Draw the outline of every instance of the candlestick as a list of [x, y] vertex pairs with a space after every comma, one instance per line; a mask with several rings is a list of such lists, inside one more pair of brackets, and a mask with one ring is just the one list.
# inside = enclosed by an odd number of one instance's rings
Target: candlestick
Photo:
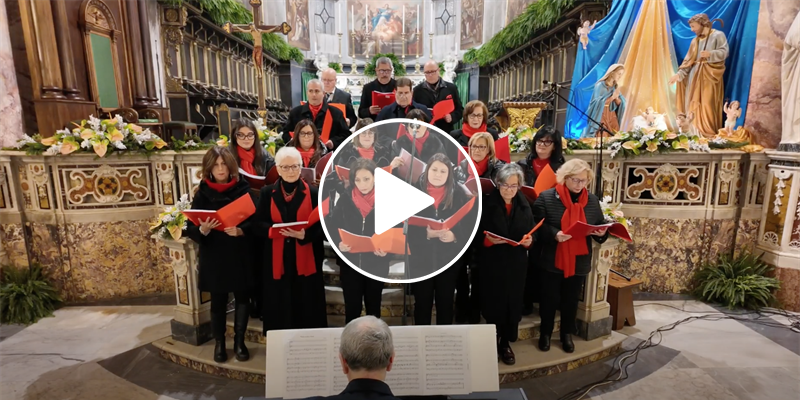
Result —
[[351, 32], [352, 43], [351, 47], [352, 49], [351, 54], [352, 52], [351, 69], [350, 73], [352, 74], [356, 74], [357, 72], [357, 68], [355, 54], [355, 31]]
[[403, 5], [402, 10], [402, 34], [405, 34], [405, 16], [406, 18], [405, 11], [405, 5]]
[[429, 34], [429, 43], [430, 51], [429, 60], [433, 60], [433, 33], [432, 30]]
[[406, 37], [405, 32], [402, 32], [401, 35], [402, 47], [401, 64], [403, 67], [404, 72], [405, 70], [405, 63], [406, 43]]
[[369, 32], [367, 31], [368, 23], [368, 7], [365, 3], [364, 10], [365, 24], [364, 28], [365, 34]]
[[419, 29], [417, 28], [415, 37], [417, 42], [415, 48], [416, 46], [416, 50], [415, 71], [414, 69], [416, 75], [421, 73], [420, 67], [421, 68], [419, 61], [420, 55], [420, 49], [422, 42], [422, 40], [419, 33]]
[[339, 69], [343, 71], [342, 58], [342, 38], [343, 34], [340, 32], [339, 34], [338, 32], [339, 46]]

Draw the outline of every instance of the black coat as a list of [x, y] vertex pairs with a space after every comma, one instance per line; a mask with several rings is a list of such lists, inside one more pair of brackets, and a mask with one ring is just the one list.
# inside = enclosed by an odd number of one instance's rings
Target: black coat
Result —
[[437, 121], [434, 125], [443, 131], [448, 133], [454, 130], [454, 123], [458, 121], [463, 115], [463, 106], [456, 85], [440, 79], [436, 93], [428, 88], [425, 81], [413, 88], [413, 100], [431, 109], [439, 102], [445, 100], [449, 94], [452, 96], [455, 108], [451, 114], [452, 122], [449, 123], [443, 118]]
[[433, 118], [431, 112], [425, 105], [413, 101], [407, 108], [401, 107], [396, 102], [382, 109], [375, 120], [376, 122], [396, 118], [406, 118], [406, 116], [411, 110], [418, 109], [424, 112], [427, 116], [429, 121]]
[[371, 379], [355, 379], [350, 381], [346, 388], [338, 395], [327, 397], [318, 396], [309, 398], [306, 400], [396, 400], [401, 400], [393, 395], [388, 385], [384, 382]]
[[[526, 158], [517, 162], [522, 169], [524, 174], [525, 182], [525, 186], [534, 186], [537, 178], [532, 162], [536, 156], [536, 152], [533, 148]], [[551, 157], [550, 160], [550, 165], [554, 173], [563, 165], [565, 161], [563, 158], [559, 159], [555, 159]]]
[[[264, 304], [262, 308], [265, 332], [272, 329], [294, 329], [327, 327], [326, 303], [322, 270], [322, 264], [324, 259], [323, 232], [320, 224], [315, 224], [307, 229], [303, 240], [288, 238], [284, 239], [283, 257], [284, 273], [280, 279], [273, 279], [272, 252], [273, 254], [272, 240], [268, 236], [270, 227], [274, 224], [271, 214], [271, 208], [273, 201], [281, 215], [282, 222], [296, 222], [296, 213], [306, 195], [300, 185], [290, 203], [286, 203], [280, 186], [282, 182], [280, 178], [276, 183], [263, 188], [258, 202], [256, 214], [250, 228], [252, 234], [261, 237], [261, 246], [265, 266], [262, 272], [264, 281]], [[297, 271], [295, 246], [298, 242], [302, 245], [312, 245], [317, 273], [308, 276], [298, 276]], [[314, 186], [309, 185], [309, 192], [312, 208], [318, 205], [318, 192]]]
[[281, 131], [283, 131], [282, 138], [284, 143], [288, 143], [293, 137], [289, 133], [294, 131], [296, 126], [301, 120], [308, 119], [313, 121], [321, 136], [325, 117], [328, 110], [331, 114], [333, 123], [331, 129], [329, 138], [332, 142], [334, 146], [332, 150], [336, 149], [339, 145], [349, 137], [351, 133], [346, 123], [345, 118], [341, 111], [335, 107], [331, 107], [324, 101], [322, 107], [317, 115], [316, 119], [313, 119], [313, 115], [307, 103], [293, 108], [289, 113], [288, 121]]
[[[470, 138], [463, 134], [463, 129], [458, 129], [450, 132], [451, 137], [455, 139], [461, 147], [468, 147], [469, 142]], [[491, 128], [487, 128], [486, 132], [490, 133], [495, 141], [497, 141], [499, 136], [498, 132]], [[447, 154], [455, 163], [458, 159], [458, 153], [450, 152], [454, 154]], [[455, 150], [458, 151], [458, 149]]]
[[371, 118], [374, 120], [378, 114], [371, 114], [369, 109], [372, 105], [372, 93], [375, 91], [387, 93], [390, 93], [396, 90], [396, 82], [393, 78], [385, 85], [382, 84], [376, 79], [364, 85], [362, 92], [358, 114], [359, 118]]
[[[374, 208], [366, 217], [362, 217], [361, 213], [354, 203], [352, 196], [352, 191], [349, 190], [340, 196], [335, 206], [326, 220], [326, 227], [331, 237], [331, 246], [338, 246], [341, 240], [338, 229], [342, 229], [354, 234], [364, 236], [371, 236], [375, 233], [374, 229], [375, 219], [375, 212]], [[391, 254], [381, 258], [373, 253], [355, 253], [351, 254], [346, 254], [348, 259], [361, 269], [373, 275], [388, 278], [389, 270], [389, 263], [392, 257]], [[345, 265], [341, 268], [349, 268], [349, 266]]]
[[[483, 178], [490, 179], [494, 181], [494, 179], [498, 171], [505, 163], [502, 161], [497, 159], [493, 160], [490, 159], [488, 163], [486, 171], [478, 178]], [[470, 169], [468, 161], [465, 159], [460, 163], [455, 171], [456, 175], [456, 181], [460, 183], [465, 183], [469, 179], [470, 175]]]
[[[408, 240], [411, 254], [409, 259], [413, 277], [421, 277], [434, 272], [456, 258], [461, 250], [469, 240], [478, 217], [477, 199], [471, 210], [452, 230], [456, 238], [455, 242], [445, 243], [435, 239], [427, 240], [427, 228], [410, 225], [408, 229]], [[461, 209], [472, 198], [456, 186], [454, 190], [452, 206], [444, 209], [444, 201], [440, 204], [438, 209], [432, 205], [416, 214], [416, 216], [441, 220], [445, 220]], [[427, 183], [418, 185], [424, 193]], [[451, 268], [456, 268], [458, 264], [454, 264]], [[421, 175], [420, 180], [425, 179]]]
[[[253, 272], [254, 250], [250, 236], [250, 228], [254, 220], [253, 215], [238, 226], [246, 233], [244, 237], [232, 237], [222, 231], [213, 230], [206, 236], [201, 233], [199, 227], [188, 221], [186, 235], [199, 245], [199, 289], [204, 292], [223, 292], [228, 293], [238, 291], [247, 290], [253, 286]], [[198, 190], [193, 199], [191, 209], [208, 210], [218, 210], [245, 195], [249, 194], [250, 190], [247, 181], [242, 179], [231, 188], [221, 194], [208, 186], [205, 181], [201, 182]]]
[[[519, 191], [512, 201], [512, 210], [510, 216], [506, 212], [505, 202], [497, 189], [483, 196], [483, 208], [478, 232], [474, 240], [477, 244], [478, 264], [481, 271], [481, 312], [488, 323], [517, 326], [521, 316], [527, 269], [527, 249], [522, 246], [513, 246], [505, 244], [496, 244], [489, 247], [483, 246], [484, 230], [519, 242], [535, 226], [533, 214], [529, 203]], [[512, 341], [516, 340], [517, 328], [502, 333], [505, 338]]]
[[[538, 198], [533, 207], [534, 219], [536, 223], [544, 219], [544, 224], [535, 233], [535, 241], [540, 244], [537, 264], [546, 271], [554, 273], [564, 273], [555, 266], [556, 249], [557, 245], [556, 234], [569, 227], [561, 227], [561, 220], [566, 209], [557, 193], [555, 188], [544, 191]], [[604, 237], [587, 236], [586, 241], [589, 252], [587, 255], [577, 256], [575, 266], [575, 275], [584, 276], [589, 274], [591, 267], [592, 238], [599, 243], [605, 242], [608, 237], [608, 232]], [[587, 224], [594, 225], [604, 224], [605, 222], [598, 198], [593, 194], [589, 192], [587, 204], [584, 209]]]
[[352, 98], [350, 94], [340, 89], [336, 88], [334, 91], [332, 99], [328, 102], [335, 103], [344, 104], [346, 112], [345, 115], [350, 121], [348, 127], [351, 128], [357, 124], [358, 118], [354, 110], [352, 103]]

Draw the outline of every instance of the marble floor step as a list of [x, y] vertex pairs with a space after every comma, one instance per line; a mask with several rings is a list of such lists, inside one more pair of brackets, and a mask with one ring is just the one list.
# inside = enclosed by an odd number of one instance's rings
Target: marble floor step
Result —
[[[619, 353], [623, 340], [628, 336], [612, 331], [611, 335], [590, 341], [585, 341], [579, 338], [574, 338], [575, 348], [574, 353], [566, 353], [561, 350], [559, 340], [554, 340], [550, 351], [542, 352], [538, 349], [534, 340], [521, 339], [511, 345], [516, 357], [516, 364], [512, 366], [499, 363], [499, 382], [503, 384], [572, 370]], [[199, 346], [190, 345], [167, 337], [151, 343], [158, 349], [161, 356], [177, 364], [202, 372], [232, 379], [264, 384], [266, 369], [266, 343], [248, 343], [251, 359], [244, 362], [236, 361], [233, 355], [232, 341], [226, 342], [229, 359], [226, 363], [217, 363], [213, 361], [214, 342], [211, 341]]]
[[[340, 273], [340, 268], [335, 259], [336, 258], [326, 258], [323, 262], [323, 278], [326, 286], [341, 286]], [[389, 279], [402, 279], [404, 271], [403, 266], [403, 260], [398, 260], [390, 262], [390, 266]], [[400, 283], [385, 283], [385, 287], [392, 287], [399, 288], [404, 286]]]

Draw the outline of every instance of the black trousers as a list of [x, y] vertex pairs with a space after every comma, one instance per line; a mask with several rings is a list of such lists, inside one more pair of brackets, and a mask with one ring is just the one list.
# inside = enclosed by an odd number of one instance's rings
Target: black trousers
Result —
[[[226, 328], [226, 319], [228, 298], [229, 292], [210, 292], [211, 300], [210, 306], [211, 320], [211, 328], [214, 339], [219, 340], [224, 339]], [[240, 292], [234, 292], [235, 302], [235, 308], [248, 307], [250, 297], [250, 293], [246, 291], [242, 291]]]
[[563, 334], [577, 334], [576, 317], [578, 304], [585, 277], [575, 275], [568, 278], [564, 278], [563, 273], [555, 273], [544, 271], [542, 273], [542, 289], [540, 306], [541, 322], [541, 334], [546, 335], [551, 335], [554, 329], [555, 314], [557, 309], [561, 309], [561, 325], [560, 332]]
[[475, 317], [479, 318], [480, 314], [480, 290], [479, 269], [473, 266], [469, 266], [466, 262], [459, 268], [459, 274], [457, 280], [455, 305], [457, 320], [466, 320]]
[[371, 315], [379, 318], [381, 317], [381, 309], [382, 291], [384, 287], [384, 282], [378, 281], [367, 277], [342, 262], [340, 266], [341, 285], [345, 304], [345, 311], [346, 323], [361, 316], [362, 308], [362, 298], [367, 315]]
[[414, 325], [431, 325], [432, 321], [432, 309], [435, 302], [437, 315], [436, 320], [436, 325], [449, 325], [453, 324], [454, 312], [454, 295], [460, 267], [457, 263], [452, 265], [446, 270], [432, 278], [412, 284], [412, 290], [415, 299], [414, 308]]
[[542, 275], [546, 272], [529, 259], [527, 269], [525, 286], [523, 294], [523, 309], [528, 308], [528, 309], [532, 308], [534, 303], [541, 303], [542, 289]]

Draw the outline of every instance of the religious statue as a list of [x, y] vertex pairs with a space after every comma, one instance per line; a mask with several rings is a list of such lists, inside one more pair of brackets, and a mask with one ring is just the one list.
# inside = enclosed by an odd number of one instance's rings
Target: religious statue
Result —
[[589, 42], [589, 38], [588, 35], [595, 26], [597, 22], [596, 20], [590, 25], [590, 21], [586, 20], [578, 30], [577, 33], [580, 39], [580, 43], [585, 51]]
[[676, 120], [678, 128], [680, 134], [695, 136], [697, 135], [697, 131], [692, 123], [694, 119], [694, 114], [691, 113], [687, 114], [681, 113], [677, 115]]
[[251, 22], [248, 27], [249, 31], [253, 38], [254, 47], [253, 52], [253, 59], [257, 78], [263, 78], [263, 51], [262, 40], [260, 40], [261, 31]]
[[456, 77], [456, 73], [455, 70], [458, 64], [458, 60], [455, 54], [452, 53], [445, 57], [443, 63], [445, 71], [442, 77], [445, 81], [453, 83]]
[[318, 79], [321, 79], [322, 71], [328, 68], [329, 62], [327, 54], [317, 52], [315, 59], [313, 63], [317, 70], [317, 75]]
[[[587, 113], [591, 118], [602, 123], [604, 127], [613, 133], [618, 132], [625, 110], [626, 101], [619, 91], [619, 81], [624, 73], [624, 65], [620, 64], [613, 64], [609, 68], [604, 76], [596, 82]], [[593, 137], [600, 132], [599, 127], [591, 121], [589, 121], [581, 137]]]
[[727, 118], [724, 125], [724, 129], [725, 133], [729, 136], [733, 135], [735, 128], [736, 122], [741, 114], [740, 102], [735, 100], [729, 103], [726, 102], [723, 108], [724, 113], [726, 114]]
[[797, 14], [784, 39], [784, 47], [782, 55], [782, 67], [781, 71], [782, 79], [782, 131], [782, 137], [778, 150], [800, 152], [800, 102], [789, 100], [800, 98], [800, 14]]
[[[711, 28], [713, 23], [706, 14], [697, 14], [689, 19], [689, 25], [692, 31], [696, 36], [692, 41], [689, 49], [677, 73], [669, 81], [669, 85], [677, 83], [677, 113], [687, 113], [692, 112], [696, 117], [695, 127], [705, 136], [713, 137], [721, 127], [721, 111], [724, 94], [723, 75], [725, 71], [725, 61], [728, 55], [728, 42], [723, 32]], [[720, 19], [714, 19], [722, 24]]]
[[640, 109], [639, 111], [640, 115], [635, 116], [633, 119], [633, 125], [634, 129], [643, 129], [646, 131], [657, 131], [668, 130], [664, 114], [656, 112], [653, 107], [647, 107], [643, 113]]

